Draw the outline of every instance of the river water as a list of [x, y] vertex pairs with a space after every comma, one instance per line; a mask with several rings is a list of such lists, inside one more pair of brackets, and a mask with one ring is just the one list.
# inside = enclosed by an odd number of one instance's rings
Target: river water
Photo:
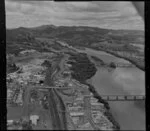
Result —
[[[91, 80], [92, 84], [100, 95], [145, 95], [145, 72], [144, 72], [139, 69], [135, 67], [131, 68], [117, 68], [111, 71], [106, 68], [98, 67], [95, 76], [93, 76]], [[115, 102], [109, 102], [111, 112], [115, 120], [119, 123], [121, 130], [145, 130], [145, 105], [145, 101], [140, 101], [136, 102], [130, 101], [131, 102], [127, 101], [122, 102], [118, 101], [113, 101]], [[114, 61], [112, 62], [117, 62], [130, 63], [124, 59], [118, 58], [112, 55], [102, 51], [96, 51], [92, 49], [89, 49], [85, 48], [87, 49], [80, 51], [82, 50], [76, 49], [80, 52], [83, 52], [88, 54], [89, 55], [95, 56], [101, 59], [105, 62], [108, 63]]]
[[[92, 84], [101, 96], [102, 95], [145, 95], [145, 73], [137, 68], [133, 67], [135, 68], [116, 68], [115, 70], [109, 71], [108, 69], [104, 68], [98, 68], [98, 70], [95, 75], [92, 79]], [[109, 102], [110, 107], [112, 115], [119, 124], [121, 128], [121, 130], [145, 130], [145, 106], [144, 101], [138, 102], [129, 102], [125, 101], [123, 102], [118, 101], [114, 102]], [[114, 61], [115, 62], [119, 62], [130, 63], [125, 60], [116, 57], [106, 53], [105, 52], [97, 51], [90, 49], [86, 49], [87, 54], [96, 56], [106, 62]]]

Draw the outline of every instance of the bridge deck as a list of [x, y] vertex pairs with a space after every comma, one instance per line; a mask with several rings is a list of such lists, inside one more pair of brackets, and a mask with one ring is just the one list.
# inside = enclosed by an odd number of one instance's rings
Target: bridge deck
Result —
[[126, 63], [115, 63], [116, 67], [135, 67], [135, 65]]
[[[100, 95], [102, 99], [103, 99], [107, 101], [136, 101], [145, 100], [145, 95]], [[93, 97], [91, 96], [87, 96], [89, 95], [85, 96], [86, 97]]]
[[[145, 95], [100, 95], [102, 99], [106, 100], [107, 101], [136, 101], [145, 100], [146, 96], [145, 98]], [[49, 89], [51, 88], [63, 90], [71, 89], [67, 87], [38, 87], [38, 89]], [[84, 97], [92, 97], [94, 96], [88, 95], [84, 95]]]

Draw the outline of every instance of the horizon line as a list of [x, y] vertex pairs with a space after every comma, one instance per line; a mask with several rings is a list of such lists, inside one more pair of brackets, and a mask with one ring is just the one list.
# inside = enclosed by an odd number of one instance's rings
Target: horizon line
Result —
[[92, 26], [84, 25], [66, 25], [68, 26], [64, 25], [60, 25], [48, 24], [42, 24], [44, 25], [32, 26], [27, 26], [29, 27], [26, 26], [12, 27], [13, 28], [9, 27], [6, 26], [6, 31], [8, 29], [12, 30], [11, 29], [26, 28], [37, 28], [43, 26], [49, 26], [62, 27], [62, 26], [65, 27], [84, 27], [97, 28], [102, 29], [115, 30], [123, 30], [136, 31], [145, 31], [145, 28], [141, 29], [127, 29], [129, 28], [123, 29], [124, 28], [120, 29], [121, 28], [115, 29], [111, 28], [107, 27], [109, 28], [105, 27]]

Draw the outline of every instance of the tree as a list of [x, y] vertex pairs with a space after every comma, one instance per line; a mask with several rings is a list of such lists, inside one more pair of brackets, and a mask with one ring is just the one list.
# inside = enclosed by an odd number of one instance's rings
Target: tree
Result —
[[23, 130], [32, 130], [31, 122], [26, 122], [22, 123], [22, 126]]
[[116, 66], [114, 62], [111, 62], [110, 65], [110, 67], [115, 68], [116, 68]]

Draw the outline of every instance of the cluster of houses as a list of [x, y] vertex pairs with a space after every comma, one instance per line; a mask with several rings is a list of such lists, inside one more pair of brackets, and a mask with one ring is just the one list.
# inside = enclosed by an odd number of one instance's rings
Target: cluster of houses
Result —
[[22, 98], [23, 94], [23, 88], [20, 84], [19, 86], [19, 83], [15, 82], [12, 84], [8, 84], [7, 89], [8, 87], [7, 92], [7, 104], [16, 104], [22, 106], [23, 104], [23, 98], [22, 100], [23, 96]]
[[[22, 101], [23, 95], [23, 89], [29, 84], [38, 85], [42, 85], [43, 83], [39, 81], [44, 81], [46, 75], [42, 72], [46, 69], [42, 66], [41, 65], [42, 61], [32, 61], [36, 63], [30, 63], [23, 65], [17, 65], [22, 67], [22, 71], [21, 73], [15, 72], [7, 75], [7, 89], [8, 87], [7, 94], [7, 98], [8, 100], [20, 105], [23, 105], [23, 99]], [[86, 130], [87, 129], [93, 129], [93, 125], [91, 125], [91, 123], [87, 118], [87, 109], [85, 109], [85, 104], [86, 106], [85, 99], [84, 101], [85, 97], [84, 95], [88, 92], [88, 86], [81, 83], [77, 81], [67, 77], [68, 78], [60, 79], [54, 82], [56, 87], [60, 87], [64, 88], [66, 87], [71, 88], [75, 88], [77, 89], [77, 93], [76, 97], [73, 102], [70, 102], [66, 104], [67, 110], [74, 124], [77, 128], [82, 130], [82, 129]], [[91, 118], [95, 125], [96, 126], [100, 128], [98, 129], [109, 129], [111, 130], [113, 125], [112, 124], [107, 118], [104, 114], [105, 110], [106, 110], [103, 104], [104, 103], [99, 103], [97, 99], [93, 97], [93, 94], [89, 92], [90, 99], [88, 101], [90, 108], [88, 108], [88, 112], [90, 112], [90, 114]], [[30, 121], [32, 125], [37, 125], [37, 124], [40, 119], [38, 115], [32, 115], [29, 117], [29, 121]], [[22, 51], [21, 54], [31, 53], [36, 51], [32, 50], [25, 50], [27, 51]], [[13, 125], [14, 121], [12, 120], [8, 120], [7, 124], [10, 125], [8, 126]], [[70, 75], [70, 70], [66, 70], [62, 73]], [[18, 127], [18, 129], [22, 129], [22, 127]], [[67, 66], [70, 67], [69, 63]], [[67, 85], [64, 84], [67, 83]]]
[[39, 63], [34, 64], [33, 62], [33, 64], [31, 63], [23, 65], [24, 64], [20, 65], [22, 64], [17, 64], [22, 70], [21, 72], [17, 72], [11, 73], [7, 75], [7, 102], [12, 104], [13, 103], [14, 105], [14, 103], [19, 105], [23, 105], [23, 99], [22, 101], [23, 92], [24, 88], [25, 88], [29, 85], [41, 85], [44, 83], [40, 81], [44, 81], [45, 77], [44, 73], [43, 70], [44, 72], [44, 67], [41, 66], [42, 61], [41, 60], [39, 65]]
[[[75, 88], [79, 91], [76, 92], [78, 93], [74, 99], [73, 101], [67, 101], [66, 103], [66, 107], [67, 111], [69, 114], [73, 122], [75, 127], [78, 129], [93, 129], [93, 127], [87, 118], [86, 110], [88, 110], [84, 107], [86, 106], [85, 99], [87, 93], [86, 90], [88, 90], [88, 86], [80, 83], [80, 82], [70, 79], [72, 80], [68, 81], [68, 85], [66, 86], [70, 87]], [[96, 128], [97, 127], [99, 129], [113, 129], [113, 125], [107, 118], [104, 114], [105, 111], [106, 113], [106, 110], [103, 103], [98, 102], [98, 99], [94, 98], [92, 93], [90, 92], [89, 91], [87, 97], [89, 97], [90, 98], [88, 103], [89, 103], [90, 108], [88, 109], [90, 113], [91, 117], [92, 120]], [[60, 84], [62, 83], [61, 81]]]
[[40, 119], [41, 118], [37, 115], [30, 115], [29, 119], [23, 118], [25, 119], [13, 120], [7, 120], [7, 129], [10, 130], [8, 129], [13, 130], [22, 130], [23, 128], [23, 124], [26, 123], [30, 124], [30, 126], [36, 126], [38, 122]]

